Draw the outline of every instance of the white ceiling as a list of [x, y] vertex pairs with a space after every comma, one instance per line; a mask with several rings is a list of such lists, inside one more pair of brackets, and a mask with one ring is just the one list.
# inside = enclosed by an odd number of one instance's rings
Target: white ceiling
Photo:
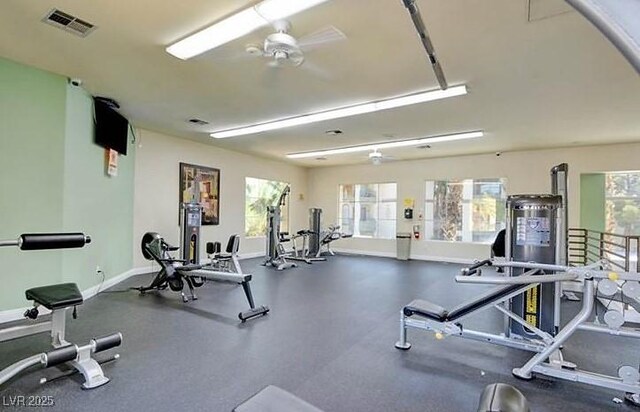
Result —
[[[531, 0], [532, 10], [528, 10], [528, 0], [419, 0], [419, 5], [450, 84], [468, 84], [470, 95], [388, 111], [259, 134], [214, 141], [207, 132], [438, 87], [409, 17], [400, 0], [333, 0], [292, 17], [292, 34], [300, 36], [332, 24], [346, 34], [349, 40], [309, 52], [306, 57], [312, 67], [271, 69], [258, 59], [228, 59], [249, 43], [260, 43], [270, 30], [259, 31], [189, 61], [181, 61], [163, 51], [166, 45], [252, 3], [245, 0], [139, 0], [135, 1], [3, 0], [0, 16], [0, 56], [82, 80], [92, 94], [111, 96], [121, 103], [122, 111], [135, 125], [248, 153], [285, 160], [286, 153], [479, 129], [486, 131], [485, 139], [437, 144], [431, 149], [397, 149], [386, 152], [398, 159], [640, 140], [640, 79], [633, 69], [604, 37], [576, 12], [568, 12], [561, 0]], [[98, 29], [83, 40], [39, 21], [53, 6], [98, 25]], [[367, 153], [329, 157], [328, 161], [308, 160], [290, 161], [301, 165], [320, 166], [366, 161]], [[192, 126], [185, 120], [195, 117], [211, 121], [209, 126]], [[342, 136], [326, 136], [324, 130], [343, 129]]]

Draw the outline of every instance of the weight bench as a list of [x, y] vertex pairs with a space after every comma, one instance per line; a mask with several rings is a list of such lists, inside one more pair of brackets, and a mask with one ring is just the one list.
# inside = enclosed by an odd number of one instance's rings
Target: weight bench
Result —
[[[404, 307], [401, 312], [400, 329], [400, 338], [395, 347], [402, 350], [408, 350], [411, 346], [406, 337], [408, 327], [412, 327], [436, 332], [436, 336], [439, 340], [445, 335], [452, 335], [479, 340], [489, 341], [505, 338], [499, 336], [465, 329], [459, 322], [469, 315], [488, 308], [495, 307], [503, 311], [501, 304], [535, 286], [537, 284], [515, 284], [491, 290], [472, 300], [463, 303], [449, 310], [426, 300], [416, 299]], [[527, 350], [539, 351], [542, 346], [535, 343], [525, 345]], [[514, 314], [518, 322], [526, 322]]]
[[[40, 365], [46, 368], [68, 363], [84, 376], [85, 381], [82, 386], [85, 390], [101, 386], [110, 381], [104, 375], [99, 363], [90, 355], [121, 345], [123, 335], [116, 333], [105, 337], [92, 339], [89, 344], [80, 347], [67, 341], [65, 336], [67, 311], [73, 307], [73, 319], [77, 318], [76, 306], [83, 304], [83, 296], [74, 282], [31, 288], [25, 292], [26, 299], [33, 302], [33, 307], [24, 313], [25, 318], [36, 320], [39, 315], [38, 307], [42, 306], [52, 311], [50, 320], [0, 329], [0, 342], [7, 341], [46, 332], [50, 333], [53, 350], [34, 355], [8, 366], [0, 371], [0, 385], [33, 366]], [[90, 242], [90, 238], [81, 234], [29, 234], [21, 236], [17, 241], [1, 241], [0, 246], [17, 246], [23, 250], [57, 249], [81, 247]], [[119, 358], [117, 354], [101, 363]], [[47, 379], [42, 378], [40, 383], [45, 383]], [[68, 372], [57, 377], [68, 376]]]
[[[232, 412], [322, 412], [321, 410], [288, 392], [278, 387], [270, 385], [263, 389], [240, 405], [234, 408]], [[477, 412], [530, 412], [527, 400], [521, 392], [512, 386], [500, 383], [487, 386], [481, 395]]]

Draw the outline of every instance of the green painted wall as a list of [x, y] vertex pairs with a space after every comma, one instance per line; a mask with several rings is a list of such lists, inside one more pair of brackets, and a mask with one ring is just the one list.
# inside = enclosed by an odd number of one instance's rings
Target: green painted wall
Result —
[[581, 174], [580, 181], [580, 224], [581, 228], [600, 231], [605, 231], [605, 175], [600, 173], [598, 174]]
[[84, 290], [100, 283], [101, 278], [95, 275], [95, 267], [99, 264], [109, 278], [132, 268], [133, 174], [135, 150], [130, 144], [129, 155], [119, 157], [119, 177], [109, 178], [104, 173], [104, 149], [93, 144], [93, 112], [91, 98], [81, 89], [68, 86], [66, 78], [0, 58], [0, 239], [16, 238], [19, 234], [27, 232], [84, 231], [92, 236], [94, 242], [83, 249], [63, 251], [38, 251], [22, 252], [13, 247], [0, 248], [0, 261], [4, 267], [12, 268], [1, 272], [0, 311], [20, 308], [30, 305], [24, 298], [24, 291], [30, 287], [45, 285], [67, 281], [75, 282]]
[[94, 128], [93, 115], [93, 104], [91, 96], [83, 89], [69, 85], [66, 97], [66, 128], [64, 174], [63, 224], [65, 231], [82, 231], [92, 236], [92, 243], [81, 251], [71, 250], [63, 252], [63, 269], [62, 274], [64, 281], [76, 282], [82, 291], [97, 284], [102, 278], [96, 275], [96, 266], [99, 266], [107, 278], [118, 275], [131, 269], [133, 264], [132, 247], [134, 171], [135, 144], [129, 139], [128, 156], [119, 156], [118, 177], [108, 177], [105, 172], [105, 150], [93, 143]]
[[[24, 66], [4, 59], [0, 60], [0, 239], [16, 238], [21, 233], [39, 231], [57, 231], [62, 229], [62, 195], [65, 125], [65, 108], [66, 80], [62, 77]], [[26, 306], [23, 290], [34, 286], [61, 281], [62, 255], [54, 251], [21, 252], [16, 248], [0, 248], [0, 261], [5, 270], [0, 271], [0, 310]]]

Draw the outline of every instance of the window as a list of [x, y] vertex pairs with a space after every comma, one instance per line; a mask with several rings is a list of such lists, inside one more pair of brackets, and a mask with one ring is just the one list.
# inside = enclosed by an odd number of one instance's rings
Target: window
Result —
[[[248, 237], [257, 237], [266, 235], [267, 225], [267, 206], [276, 206], [282, 192], [289, 184], [284, 182], [265, 180], [256, 178], [246, 177], [245, 212], [245, 235]], [[288, 232], [289, 224], [289, 208], [288, 201], [281, 211], [281, 223], [280, 228], [281, 232]]]
[[622, 173], [605, 173], [605, 200], [606, 232], [624, 235], [636, 235], [640, 234], [640, 172], [626, 172]]
[[340, 225], [343, 232], [351, 234], [355, 237], [365, 237], [385, 239], [395, 238], [396, 226], [396, 207], [397, 187], [396, 183], [384, 183], [380, 184], [345, 184], [339, 186], [339, 209], [338, 213]]
[[505, 179], [467, 179], [463, 180], [441, 181], [426, 181], [425, 218], [425, 239], [437, 240], [473, 242], [493, 242], [498, 231], [505, 228], [505, 214], [506, 194], [504, 186]]

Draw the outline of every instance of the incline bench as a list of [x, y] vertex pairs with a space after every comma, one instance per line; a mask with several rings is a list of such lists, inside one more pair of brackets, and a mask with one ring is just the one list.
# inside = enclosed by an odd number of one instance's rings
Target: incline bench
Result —
[[[526, 284], [527, 285], [517, 284], [491, 290], [472, 300], [461, 304], [449, 310], [426, 300], [416, 299], [404, 307], [401, 312], [401, 327], [400, 340], [395, 344], [396, 348], [407, 351], [412, 345], [406, 341], [406, 330], [408, 326], [423, 329], [436, 331], [438, 333], [454, 334], [465, 337], [472, 337], [476, 332], [463, 329], [458, 322], [467, 316], [482, 309], [493, 307], [521, 293], [536, 285]], [[413, 316], [424, 320], [412, 320]]]

